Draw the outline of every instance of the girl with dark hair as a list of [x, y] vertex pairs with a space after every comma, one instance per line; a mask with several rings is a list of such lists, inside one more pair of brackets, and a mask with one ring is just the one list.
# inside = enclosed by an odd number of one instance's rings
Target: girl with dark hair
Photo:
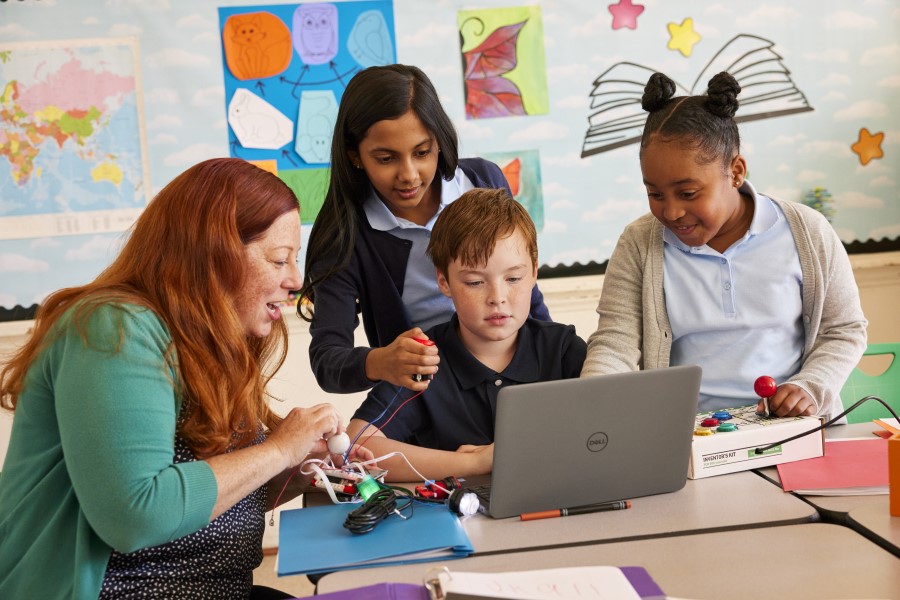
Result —
[[163, 188], [141, 214], [116, 260], [90, 284], [56, 291], [43, 302], [28, 340], [0, 372], [0, 406], [16, 412], [0, 485], [0, 598], [253, 597], [252, 572], [261, 562], [267, 483], [300, 463], [310, 453], [326, 453], [325, 437], [343, 431], [338, 413], [329, 403], [292, 411], [283, 419], [269, 409], [265, 387], [285, 358], [287, 333], [279, 305], [301, 284], [297, 258], [300, 248], [299, 206], [293, 192], [274, 175], [240, 159], [213, 159], [191, 167]]
[[[498, 166], [482, 159], [458, 159], [457, 134], [428, 77], [417, 67], [396, 64], [365, 69], [352, 77], [341, 100], [332, 141], [330, 185], [322, 208], [311, 231], [306, 258], [305, 278], [298, 311], [311, 322], [310, 361], [319, 385], [327, 392], [349, 393], [363, 391], [382, 380], [417, 391], [426, 390], [430, 377], [438, 370], [438, 349], [415, 341], [424, 338], [423, 331], [452, 317], [453, 303], [439, 291], [433, 265], [425, 253], [432, 226], [441, 210], [470, 188], [510, 188]], [[536, 285], [532, 291], [531, 316], [543, 320], [551, 318]], [[370, 347], [355, 347], [353, 336], [361, 315]]]
[[641, 105], [649, 112], [640, 147], [640, 164], [651, 212], [628, 225], [609, 260], [598, 310], [599, 326], [590, 339], [582, 376], [696, 363], [704, 369], [699, 410], [706, 411], [759, 403], [758, 410], [764, 410], [763, 402], [754, 392], [754, 380], [764, 374], [780, 382], [767, 407], [777, 416], [816, 415], [831, 417], [843, 411], [839, 391], [866, 347], [866, 321], [861, 309], [858, 290], [845, 249], [829, 223], [821, 214], [799, 203], [786, 202], [758, 193], [748, 180], [735, 119], [740, 85], [725, 71], [711, 78], [706, 96], [673, 97], [676, 85], [666, 76], [656, 72], [647, 83]]

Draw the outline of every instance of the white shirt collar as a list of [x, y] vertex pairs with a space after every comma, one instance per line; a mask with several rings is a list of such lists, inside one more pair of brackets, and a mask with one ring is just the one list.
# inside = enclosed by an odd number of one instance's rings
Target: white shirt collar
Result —
[[[441, 180], [441, 202], [435, 215], [423, 227], [405, 219], [396, 217], [388, 208], [386, 204], [379, 198], [372, 186], [369, 187], [369, 194], [363, 204], [363, 208], [370, 225], [374, 229], [382, 231], [389, 231], [399, 228], [423, 228], [430, 231], [438, 216], [444, 208], [459, 197], [463, 192], [470, 188], [465, 186], [466, 176], [461, 169], [457, 168], [453, 179], [449, 181]], [[440, 173], [436, 173], [435, 177], [440, 177]]]
[[[741, 193], [752, 198], [754, 205], [754, 214], [750, 226], [743, 239], [747, 239], [765, 232], [773, 227], [781, 217], [770, 199], [764, 195], [758, 194], [749, 180], [745, 179], [739, 189]], [[691, 252], [692, 248], [681, 241], [669, 228], [664, 227], [664, 242], [686, 252]]]

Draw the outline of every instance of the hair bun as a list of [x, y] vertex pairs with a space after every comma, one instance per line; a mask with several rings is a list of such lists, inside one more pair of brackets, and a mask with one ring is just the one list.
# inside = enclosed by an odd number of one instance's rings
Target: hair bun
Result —
[[673, 97], [676, 89], [675, 83], [664, 74], [657, 72], [650, 77], [644, 89], [644, 93], [641, 100], [641, 105], [644, 110], [650, 112], [656, 111], [664, 106], [668, 100]]
[[739, 106], [737, 95], [741, 92], [741, 87], [735, 78], [730, 74], [724, 71], [717, 74], [709, 81], [707, 95], [706, 108], [712, 113], [717, 116], [725, 118], [732, 118], [735, 114]]

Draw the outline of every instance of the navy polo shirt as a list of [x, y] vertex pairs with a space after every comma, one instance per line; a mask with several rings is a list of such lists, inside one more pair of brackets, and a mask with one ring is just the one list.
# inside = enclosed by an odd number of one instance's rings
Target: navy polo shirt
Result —
[[384, 416], [373, 425], [378, 426], [390, 420], [381, 431], [389, 438], [418, 446], [455, 452], [462, 444], [485, 445], [493, 442], [497, 395], [502, 388], [510, 385], [579, 377], [586, 354], [586, 343], [578, 337], [573, 326], [528, 318], [519, 331], [514, 358], [501, 374], [481, 363], [466, 349], [458, 335], [458, 319], [455, 313], [450, 321], [437, 325], [426, 332], [439, 350], [440, 360], [439, 370], [427, 390], [404, 406], [391, 419], [391, 414], [407, 399], [416, 394], [405, 388], [398, 388], [387, 382], [381, 382], [372, 389], [352, 418], [370, 422], [384, 412]]

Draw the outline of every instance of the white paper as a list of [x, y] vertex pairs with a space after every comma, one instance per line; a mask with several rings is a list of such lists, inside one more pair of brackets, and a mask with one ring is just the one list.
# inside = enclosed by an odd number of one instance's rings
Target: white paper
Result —
[[875, 420], [875, 423], [881, 425], [882, 423], [890, 426], [896, 429], [900, 429], [900, 422], [898, 422], [898, 419], [892, 418], [880, 418]]
[[889, 486], [861, 486], [859, 487], [837, 488], [824, 488], [807, 490], [797, 489], [791, 492], [802, 495], [819, 496], [849, 496], [872, 495], [885, 495], [889, 494]]
[[491, 598], [515, 598], [521, 600], [641, 600], [639, 596], [620, 569], [612, 566], [592, 566], [512, 572], [488, 573], [460, 572], [440, 573], [439, 578], [444, 594], [466, 594]]

